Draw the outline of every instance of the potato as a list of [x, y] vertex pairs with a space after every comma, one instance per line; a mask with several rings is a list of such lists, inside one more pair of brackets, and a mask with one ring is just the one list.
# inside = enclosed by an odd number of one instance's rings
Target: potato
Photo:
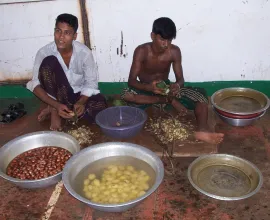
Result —
[[100, 188], [98, 187], [93, 187], [92, 191], [91, 192], [99, 194], [100, 192]]
[[115, 188], [111, 188], [110, 191], [112, 193], [117, 191], [117, 189]]
[[123, 188], [118, 188], [117, 191], [118, 193], [122, 193], [123, 192]]
[[145, 171], [141, 170], [139, 172], [140, 175], [147, 175], [147, 173]]
[[146, 182], [144, 180], [145, 176], [139, 175], [136, 181], [141, 182]]
[[131, 175], [131, 179], [132, 178], [136, 179], [138, 176], [137, 172], [133, 172]]
[[127, 170], [126, 169], [123, 173], [128, 176], [132, 175], [131, 174], [131, 172]]
[[135, 170], [136, 169], [132, 166], [128, 166], [127, 165], [126, 170], [131, 171], [131, 172]]
[[85, 194], [88, 199], [91, 199], [92, 198], [92, 194], [90, 192], [86, 192], [86, 194]]
[[130, 180], [126, 179], [125, 178], [124, 183], [125, 183], [129, 184], [130, 182]]
[[120, 186], [117, 184], [112, 184], [111, 187], [114, 188], [118, 188]]
[[107, 167], [109, 168], [109, 172], [112, 173], [116, 173], [118, 170], [117, 166], [112, 165], [112, 166]]
[[96, 186], [100, 186], [100, 180], [96, 179], [95, 178], [92, 182], [92, 185]]
[[93, 198], [98, 196], [98, 193], [93, 191], [92, 194], [92, 196]]
[[106, 186], [102, 183], [100, 187], [100, 190], [103, 191], [106, 189]]
[[136, 185], [132, 185], [130, 188], [132, 190], [134, 190], [138, 187]]
[[108, 181], [112, 181], [114, 179], [113, 176], [108, 175], [107, 177], [106, 175], [106, 180]]
[[137, 195], [138, 194], [138, 190], [131, 190], [131, 194], [133, 195]]
[[103, 194], [107, 196], [110, 194], [110, 191], [106, 190], [102, 192], [104, 193]]
[[118, 177], [123, 175], [123, 172], [119, 170], [119, 171], [116, 172], [116, 176]]
[[121, 181], [118, 179], [114, 179], [113, 178], [112, 183], [119, 183]]
[[88, 185], [87, 187], [88, 191], [91, 191], [95, 188], [91, 185]]
[[96, 197], [91, 200], [94, 202], [99, 203], [100, 201], [101, 200], [97, 197]]
[[125, 167], [123, 166], [118, 166], [118, 169], [121, 171], [125, 170]]
[[89, 185], [90, 181], [91, 180], [88, 179], [84, 180], [84, 185]]
[[96, 177], [96, 175], [94, 174], [89, 174], [88, 177], [89, 180], [94, 180]]
[[115, 203], [119, 203], [120, 201], [121, 200], [117, 197], [115, 198], [113, 198], [113, 202]]
[[144, 190], [148, 190], [149, 188], [149, 184], [145, 183], [142, 184], [142, 189]]
[[146, 192], [145, 191], [141, 191], [136, 195], [139, 197], [143, 196]]
[[108, 171], [110, 170], [105, 170], [103, 174], [104, 175], [111, 173]]
[[128, 194], [123, 192], [123, 193], [120, 194], [120, 197], [125, 198], [129, 197], [128, 196]]
[[126, 180], [128, 178], [124, 175], [123, 175], [119, 177], [119, 180]]
[[150, 180], [150, 177], [147, 175], [143, 177], [143, 180], [146, 182]]
[[92, 173], [88, 175], [88, 178], [84, 180], [84, 185], [83, 190], [86, 198], [94, 202], [104, 204], [116, 204], [126, 202], [137, 198], [145, 194], [149, 187], [148, 180], [149, 182], [150, 178], [144, 170], [137, 171], [133, 166], [122, 166], [110, 165], [102, 172], [101, 179], [97, 179], [96, 175]]
[[124, 187], [123, 190], [123, 192], [129, 192], [130, 190], [130, 188], [128, 187]]
[[117, 198], [118, 196], [119, 195], [115, 192], [116, 193], [112, 193], [111, 195], [113, 198]]

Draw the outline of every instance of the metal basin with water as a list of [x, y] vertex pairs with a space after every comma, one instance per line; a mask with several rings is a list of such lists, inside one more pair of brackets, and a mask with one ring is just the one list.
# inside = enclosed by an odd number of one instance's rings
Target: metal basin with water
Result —
[[[87, 147], [72, 157], [65, 166], [62, 177], [64, 185], [71, 195], [77, 199], [95, 209], [107, 212], [123, 212], [135, 206], [154, 192], [162, 182], [164, 175], [164, 168], [162, 162], [157, 155], [148, 149], [135, 144], [120, 142], [108, 142]], [[150, 185], [150, 189], [142, 196], [134, 200], [125, 203], [117, 204], [102, 204], [93, 202], [84, 197], [82, 190], [84, 178], [90, 173], [101, 173], [104, 168], [110, 165], [131, 165], [138, 169], [145, 170], [149, 175], [151, 180]]]
[[249, 88], [234, 87], [232, 88], [228, 88], [219, 90], [211, 96], [211, 103], [217, 112], [227, 117], [236, 118], [252, 118], [260, 115], [269, 108], [269, 100], [267, 96], [260, 92]]

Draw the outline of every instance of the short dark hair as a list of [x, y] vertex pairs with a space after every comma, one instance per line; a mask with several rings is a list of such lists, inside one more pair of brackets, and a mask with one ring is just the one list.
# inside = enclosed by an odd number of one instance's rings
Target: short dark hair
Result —
[[154, 34], [158, 34], [159, 35], [164, 39], [171, 40], [176, 38], [176, 27], [174, 22], [169, 18], [165, 17], [161, 17], [161, 18], [156, 19], [153, 24], [152, 31]]
[[60, 14], [56, 19], [56, 24], [55, 24], [56, 26], [58, 22], [65, 23], [66, 23], [73, 28], [75, 33], [77, 32], [78, 26], [78, 21], [77, 17], [71, 14], [63, 13], [65, 14]]

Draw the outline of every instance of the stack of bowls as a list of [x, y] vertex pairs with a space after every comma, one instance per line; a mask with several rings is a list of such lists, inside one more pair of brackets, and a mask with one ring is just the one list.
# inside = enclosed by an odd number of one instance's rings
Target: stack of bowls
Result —
[[214, 112], [224, 121], [229, 124], [233, 126], [246, 126], [251, 124], [263, 116], [269, 107], [269, 101], [268, 97], [264, 94], [258, 91], [248, 88], [234, 87], [232, 88], [228, 88], [219, 90], [213, 94], [211, 98], [211, 102]]

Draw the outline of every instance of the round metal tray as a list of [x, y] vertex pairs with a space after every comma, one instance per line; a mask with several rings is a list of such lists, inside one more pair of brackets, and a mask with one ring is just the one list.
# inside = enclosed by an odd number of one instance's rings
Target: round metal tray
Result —
[[221, 200], [239, 200], [247, 198], [257, 193], [261, 187], [263, 182], [263, 178], [261, 173], [257, 167], [248, 161], [238, 157], [232, 155], [222, 154], [214, 154], [210, 155], [202, 156], [193, 161], [190, 165], [188, 169], [188, 178], [193, 187], [202, 193], [210, 197]]
[[262, 93], [258, 91], [252, 89], [246, 88], [235, 87], [231, 88], [228, 88], [219, 90], [212, 95], [211, 98], [211, 102], [214, 107], [218, 110], [228, 113], [240, 115], [248, 115], [252, 116], [252, 114], [262, 113], [264, 111], [268, 109], [270, 103], [268, 97]]

